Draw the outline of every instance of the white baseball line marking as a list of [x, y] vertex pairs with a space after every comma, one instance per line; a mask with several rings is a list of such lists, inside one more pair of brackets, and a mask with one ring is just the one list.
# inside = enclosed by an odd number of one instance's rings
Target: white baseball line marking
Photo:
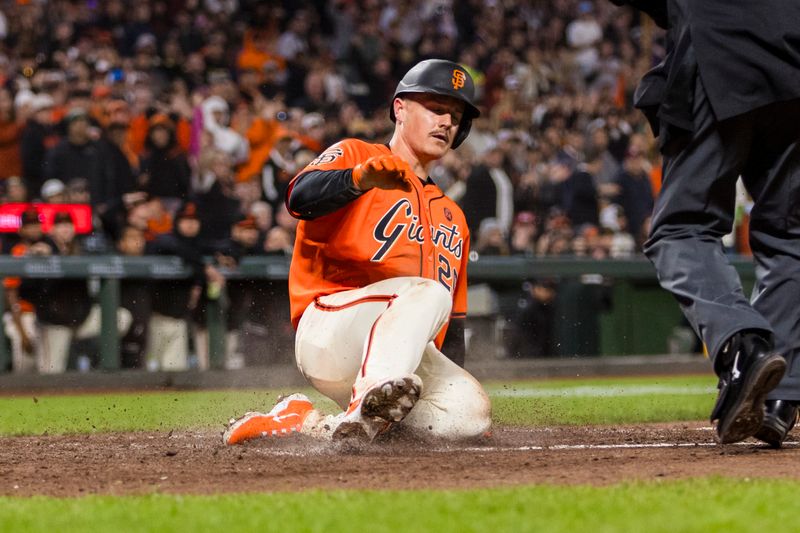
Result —
[[[492, 453], [515, 452], [543, 451], [596, 450], [680, 448], [708, 448], [722, 446], [715, 442], [699, 442], [695, 443], [679, 442], [661, 442], [659, 443], [632, 443], [610, 444], [569, 444], [510, 446], [490, 446], [482, 447], [478, 446], [462, 448], [455, 447], [447, 448], [436, 448], [423, 450], [435, 453]], [[257, 451], [266, 455], [299, 457], [332, 451], [332, 447], [326, 450], [323, 445], [313, 450], [293, 450], [287, 449], [279, 450], [261, 449]], [[752, 447], [759, 445], [750, 441], [724, 445], [729, 446]], [[783, 448], [795, 448], [800, 445], [800, 441], [788, 441], [783, 443]], [[702, 430], [711, 428], [698, 428]], [[374, 451], [378, 451], [377, 447]]]
[[[716, 447], [721, 445], [714, 442], [690, 443], [684, 443], [664, 442], [662, 443], [648, 443], [600, 444], [584, 444], [537, 446], [499, 447], [474, 447], [456, 450], [460, 452], [515, 452], [532, 451], [561, 450], [602, 450], [625, 449], [673, 448]], [[746, 446], [751, 447], [755, 444], [752, 442], [737, 442], [739, 443], [729, 444], [724, 446]], [[783, 447], [796, 447], [800, 442], [794, 441], [783, 443]], [[434, 451], [446, 452], [454, 450], [441, 449]]]
[[703, 395], [716, 393], [716, 387], [710, 386], [639, 385], [623, 386], [580, 386], [564, 388], [537, 388], [526, 386], [495, 389], [490, 389], [489, 394], [493, 397], [544, 398], [567, 397], [613, 397], [651, 395]]

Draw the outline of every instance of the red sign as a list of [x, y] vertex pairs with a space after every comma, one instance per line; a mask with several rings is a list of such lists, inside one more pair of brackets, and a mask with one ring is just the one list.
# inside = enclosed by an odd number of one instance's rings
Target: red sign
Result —
[[81, 234], [92, 233], [92, 213], [90, 205], [84, 204], [12, 203], [0, 205], [0, 233], [16, 233], [20, 225], [20, 216], [27, 209], [32, 206], [36, 208], [39, 214], [39, 219], [42, 223], [42, 228], [45, 233], [52, 227], [54, 218], [57, 213], [66, 212], [70, 214], [75, 227], [76, 233]]

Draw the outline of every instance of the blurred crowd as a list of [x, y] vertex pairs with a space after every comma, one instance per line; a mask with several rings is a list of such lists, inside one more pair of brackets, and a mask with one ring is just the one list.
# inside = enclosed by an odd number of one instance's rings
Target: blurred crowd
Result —
[[[129, 366], [176, 369], [190, 365], [185, 347], [190, 330], [202, 331], [202, 317], [187, 327], [187, 316], [203, 316], [203, 303], [226, 285], [224, 271], [246, 255], [291, 254], [295, 223], [282, 204], [287, 182], [325, 147], [346, 136], [387, 142], [392, 129], [387, 110], [398, 79], [417, 61], [434, 56], [459, 61], [477, 82], [482, 113], [466, 142], [436, 165], [431, 177], [462, 206], [469, 220], [474, 254], [497, 255], [624, 257], [637, 253], [647, 231], [660, 165], [651, 133], [630, 103], [637, 78], [660, 56], [663, 35], [637, 13], [600, 0], [518, 0], [141, 0], [137, 1], [19, 0], [0, 6], [0, 203], [87, 204], [92, 208], [91, 228], [85, 235], [75, 232], [75, 220], [65, 213], [47, 221], [47, 232], [30, 208], [19, 212], [19, 230], [2, 234], [2, 253], [18, 255], [115, 253], [180, 255], [196, 272], [191, 280], [129, 287], [117, 325], [132, 347]], [[65, 288], [6, 278], [11, 314], [5, 329], [25, 358], [36, 352], [38, 371], [62, 371], [68, 360], [63, 345], [90, 334], [96, 307], [58, 309]], [[233, 332], [250, 316], [257, 287], [241, 287]], [[196, 366], [207, 367], [201, 335], [195, 338]], [[53, 327], [44, 334], [34, 334], [33, 324]]]

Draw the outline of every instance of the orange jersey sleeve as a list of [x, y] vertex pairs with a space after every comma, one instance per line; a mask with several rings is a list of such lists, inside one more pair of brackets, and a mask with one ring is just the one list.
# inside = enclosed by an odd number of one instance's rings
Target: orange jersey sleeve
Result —
[[[468, 232], [464, 216], [459, 207], [430, 180], [411, 179], [412, 191], [372, 189], [330, 214], [299, 222], [289, 277], [289, 286], [292, 320], [295, 328], [307, 306], [318, 296], [362, 287], [381, 280], [401, 276], [419, 276], [439, 281], [454, 295], [453, 316], [466, 314], [466, 248], [468, 244]], [[298, 176], [313, 170], [340, 170], [349, 169], [375, 155], [391, 153], [387, 145], [368, 143], [354, 139], [347, 139], [330, 147], [307, 166]]]

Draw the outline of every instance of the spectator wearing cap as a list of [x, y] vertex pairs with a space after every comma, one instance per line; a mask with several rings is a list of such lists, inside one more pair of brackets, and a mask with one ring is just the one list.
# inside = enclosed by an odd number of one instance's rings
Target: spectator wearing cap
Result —
[[[209, 281], [219, 284], [224, 284], [224, 278], [214, 266], [205, 264], [199, 239], [202, 223], [198, 216], [197, 206], [192, 202], [185, 202], [177, 212], [172, 233], [158, 236], [146, 246], [146, 254], [178, 256], [191, 271], [190, 277], [186, 279], [160, 281], [153, 284], [153, 304], [146, 352], [147, 368], [151, 370], [184, 370], [188, 368], [188, 320], [191, 313], [197, 309], [203, 290]], [[208, 368], [208, 360], [199, 360], [199, 367], [203, 369]]]
[[165, 114], [154, 114], [150, 119], [147, 137], [145, 144], [146, 150], [141, 160], [141, 166], [138, 180], [139, 186], [151, 196], [160, 198], [167, 210], [174, 213], [180, 203], [186, 200], [190, 191], [191, 181], [191, 170], [189, 165], [186, 151], [178, 144], [173, 120]]
[[55, 145], [58, 141], [58, 134], [54, 127], [53, 114], [54, 102], [52, 97], [47, 94], [38, 94], [33, 96], [30, 106], [32, 114], [28, 118], [23, 129], [20, 144], [22, 163], [22, 176], [29, 190], [34, 191], [40, 191], [42, 185], [45, 180], [44, 166], [47, 150]]
[[12, 176], [19, 176], [22, 172], [21, 151], [21, 138], [24, 125], [24, 117], [18, 117], [15, 111], [14, 100], [9, 89], [5, 87], [0, 87], [0, 181]]
[[[99, 304], [95, 303], [90, 293], [87, 279], [53, 279], [41, 280], [34, 303], [38, 322], [41, 328], [41, 348], [37, 366], [40, 373], [61, 373], [67, 370], [71, 343], [75, 340], [81, 340], [97, 337], [101, 330], [101, 312]], [[55, 216], [48, 240], [55, 254], [67, 256], [81, 255], [81, 246], [77, 243], [73, 220], [68, 212], [59, 212]], [[116, 317], [117, 332], [120, 336], [124, 335], [131, 323], [131, 315], [126, 309], [118, 307]]]
[[[9, 277], [3, 280], [5, 292], [5, 307], [8, 311], [3, 316], [5, 334], [11, 340], [12, 362], [12, 370], [16, 373], [27, 373], [35, 371], [37, 354], [40, 348], [34, 307], [30, 300], [35, 300], [36, 282]], [[10, 250], [10, 254], [15, 257], [51, 255], [51, 247], [43, 241], [42, 227], [38, 211], [31, 206], [21, 214], [17, 242]]]
[[46, 203], [65, 203], [67, 196], [66, 191], [66, 187], [62, 181], [57, 179], [50, 179], [45, 181], [41, 188], [40, 195], [41, 200]]

